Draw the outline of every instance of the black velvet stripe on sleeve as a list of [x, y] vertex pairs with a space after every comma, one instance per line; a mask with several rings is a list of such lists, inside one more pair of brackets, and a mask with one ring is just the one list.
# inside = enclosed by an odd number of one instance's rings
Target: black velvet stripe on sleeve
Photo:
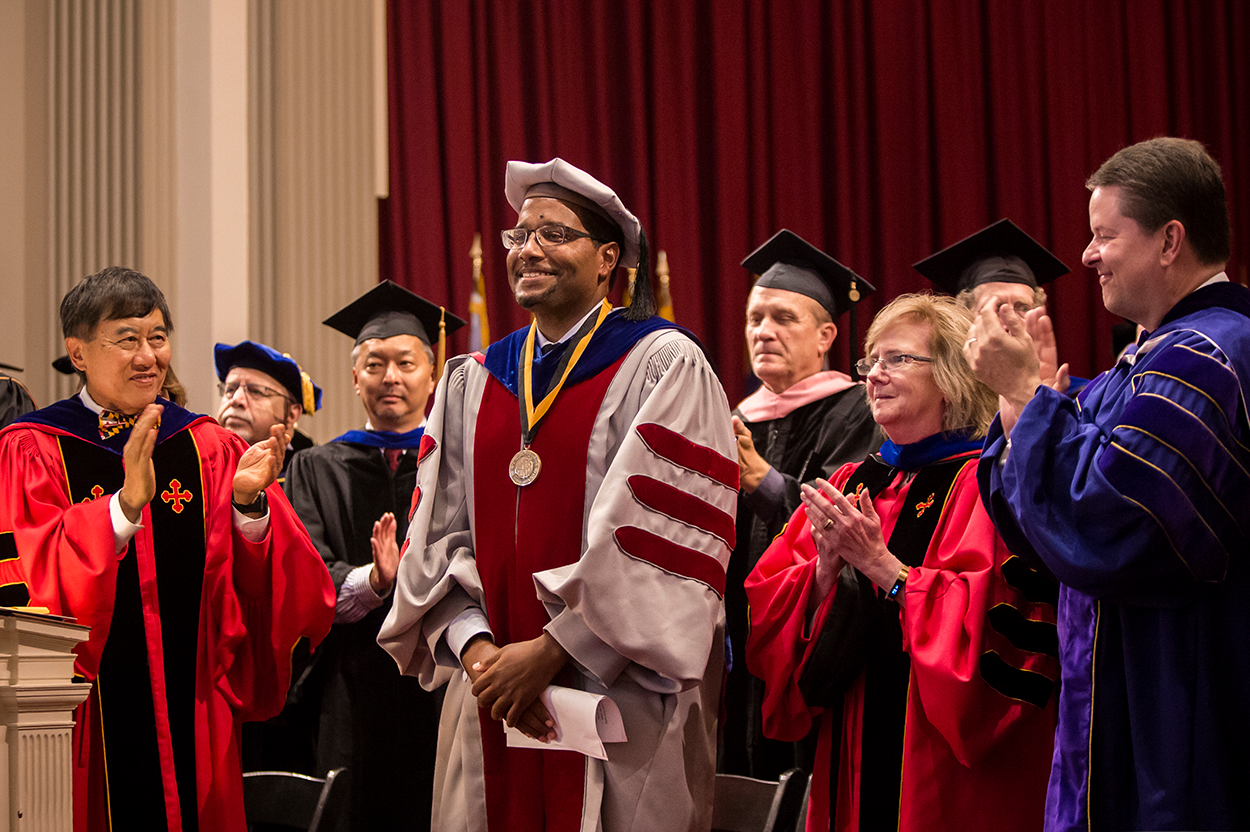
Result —
[[26, 606], [29, 602], [29, 594], [27, 586], [20, 578], [20, 571], [16, 568], [19, 560], [19, 556], [12, 531], [0, 532], [0, 606]]
[[1056, 625], [1048, 622], [1027, 619], [1019, 610], [1007, 604], [998, 604], [988, 612], [989, 623], [994, 630], [1008, 639], [1012, 645], [1021, 650], [1033, 653], [1040, 653], [1059, 659], [1058, 637]]
[[1039, 708], [1044, 708], [1054, 690], [1054, 683], [1044, 675], [1023, 670], [1013, 667], [1001, 658], [997, 653], [987, 652], [981, 656], [979, 664], [981, 676], [990, 687], [1009, 698], [1031, 703]]
[[1058, 604], [1059, 583], [1048, 573], [1034, 569], [1018, 556], [1013, 555], [1006, 560], [1001, 568], [1001, 573], [1008, 584], [1017, 590], [1030, 602], [1048, 604], [1053, 607]]

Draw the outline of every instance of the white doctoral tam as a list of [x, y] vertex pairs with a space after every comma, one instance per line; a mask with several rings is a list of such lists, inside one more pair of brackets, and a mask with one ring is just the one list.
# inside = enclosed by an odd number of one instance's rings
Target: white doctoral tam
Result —
[[519, 213], [526, 198], [534, 196], [544, 196], [571, 202], [593, 211], [607, 219], [623, 231], [624, 241], [620, 264], [629, 268], [637, 268], [639, 264], [642, 227], [637, 217], [628, 210], [613, 190], [584, 171], [557, 157], [542, 164], [517, 161], [509, 161], [506, 168], [505, 195], [511, 207]]

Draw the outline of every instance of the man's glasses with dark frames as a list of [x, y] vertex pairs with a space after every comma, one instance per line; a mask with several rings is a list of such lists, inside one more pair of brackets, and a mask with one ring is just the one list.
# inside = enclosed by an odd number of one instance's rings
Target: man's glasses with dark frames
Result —
[[540, 247], [545, 248], [558, 246], [582, 238], [594, 239], [590, 234], [576, 230], [561, 224], [547, 224], [531, 230], [520, 227], [505, 230], [500, 233], [505, 248], [511, 251], [523, 248], [528, 242], [531, 234], [535, 235]]

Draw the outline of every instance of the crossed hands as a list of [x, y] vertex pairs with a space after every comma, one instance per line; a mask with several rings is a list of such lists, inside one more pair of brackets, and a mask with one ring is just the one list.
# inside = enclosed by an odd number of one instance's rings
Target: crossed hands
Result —
[[1053, 325], [1043, 306], [1036, 308], [1021, 316], [1011, 304], [992, 295], [977, 311], [964, 346], [964, 354], [974, 374], [999, 396], [1000, 417], [1004, 433], [1008, 437], [1020, 413], [1033, 397], [1038, 387], [1044, 384], [1060, 392], [1066, 392], [1069, 384], [1068, 364], [1059, 365]]
[[508, 726], [516, 728], [526, 735], [541, 742], [547, 742], [556, 739], [555, 723], [539, 697], [567, 662], [570, 655], [545, 631], [539, 638], [498, 647], [485, 637], [476, 638], [463, 652], [461, 661], [472, 682], [472, 692], [477, 698], [479, 707], [489, 710], [492, 719], [505, 721]]

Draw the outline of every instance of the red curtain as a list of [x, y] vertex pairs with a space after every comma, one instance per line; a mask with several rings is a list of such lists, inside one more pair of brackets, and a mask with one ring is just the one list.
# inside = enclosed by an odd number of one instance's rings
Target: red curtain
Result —
[[[653, 249], [667, 251], [677, 320], [703, 340], [734, 403], [748, 384], [742, 323], [751, 278], [737, 263], [776, 230], [787, 226], [864, 275], [879, 291], [859, 307], [859, 339], [876, 309], [900, 293], [929, 288], [910, 264], [1000, 217], [1008, 216], [1058, 254], [1073, 270], [1050, 290], [1062, 357], [1086, 377], [1109, 365], [1111, 317], [1103, 308], [1097, 283], [1079, 261], [1088, 237], [1086, 176], [1124, 144], [1163, 134], [1201, 139], [1223, 166], [1235, 233], [1231, 277], [1247, 283], [1250, 207], [1250, 4], [1238, 0], [667, 0], [389, 0], [390, 196], [382, 207], [382, 273], [465, 316], [471, 287], [470, 243], [482, 231], [491, 332], [495, 338], [529, 322], [509, 293], [498, 232], [516, 221], [502, 194], [505, 161], [562, 157], [612, 186], [644, 223]], [[834, 354], [845, 369], [849, 338], [845, 317]], [[466, 335], [457, 335], [451, 349], [463, 352]]]

